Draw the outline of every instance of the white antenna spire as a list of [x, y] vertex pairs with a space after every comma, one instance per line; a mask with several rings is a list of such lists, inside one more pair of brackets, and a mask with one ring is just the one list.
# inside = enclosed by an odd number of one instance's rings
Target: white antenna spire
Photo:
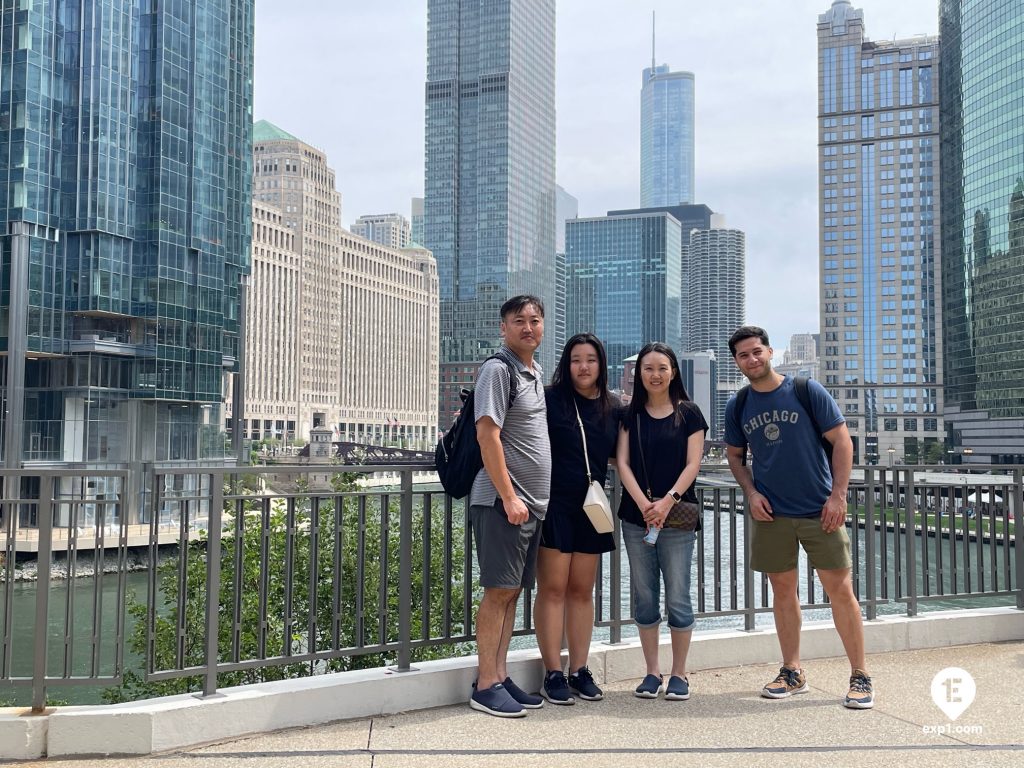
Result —
[[656, 12], [652, 9], [652, 65], [651, 69], [652, 77], [655, 73], [656, 64], [655, 47], [655, 28]]

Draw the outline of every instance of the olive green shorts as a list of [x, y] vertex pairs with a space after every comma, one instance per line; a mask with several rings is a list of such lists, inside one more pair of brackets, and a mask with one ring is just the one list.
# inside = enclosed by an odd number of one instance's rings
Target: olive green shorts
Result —
[[798, 564], [798, 545], [802, 545], [812, 567], [821, 570], [851, 568], [850, 541], [844, 525], [831, 533], [826, 533], [822, 530], [820, 516], [810, 517], [787, 517], [779, 516], [769, 523], [753, 520], [751, 548], [751, 567], [755, 570], [767, 573], [778, 573], [796, 569]]

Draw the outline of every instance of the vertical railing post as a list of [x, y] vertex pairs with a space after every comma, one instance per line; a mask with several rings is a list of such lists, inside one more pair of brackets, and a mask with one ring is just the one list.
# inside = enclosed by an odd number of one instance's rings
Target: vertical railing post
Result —
[[[906, 487], [903, 496], [903, 509], [904, 523], [903, 528], [905, 548], [905, 571], [907, 594], [907, 616], [916, 616], [918, 612], [918, 604], [917, 553], [916, 548], [917, 534], [914, 516], [915, 506], [913, 501], [914, 483], [911, 469], [903, 469]], [[898, 504], [900, 496], [900, 470], [893, 470], [893, 484], [894, 502]]]
[[615, 472], [610, 472], [612, 483], [612, 493], [611, 504], [613, 512], [613, 531], [614, 547], [610, 553], [609, 564], [610, 571], [609, 578], [609, 597], [610, 601], [609, 612], [610, 625], [609, 630], [609, 644], [621, 643], [622, 631], [621, 589], [622, 577], [621, 538], [621, 526], [618, 521], [617, 514], [621, 498], [621, 485]]
[[411, 582], [412, 564], [412, 513], [413, 501], [412, 470], [403, 469], [401, 474], [400, 530], [399, 549], [399, 645], [396, 671], [405, 672], [411, 670], [411, 634], [412, 586]]
[[[869, 621], [877, 618], [877, 604], [878, 600], [876, 571], [877, 563], [877, 533], [875, 527], [875, 470], [868, 466], [865, 470], [864, 492], [865, 496], [864, 525], [864, 533], [863, 537], [865, 550], [866, 588], [867, 595], [866, 606], [866, 617]], [[857, 525], [856, 518], [853, 524]]]
[[[1014, 479], [1011, 502], [1012, 522], [1014, 529], [1015, 571], [1014, 580], [1017, 608], [1024, 611], [1024, 542], [1019, 534], [1024, 528], [1024, 470], [1016, 468], [1013, 475]], [[1004, 546], [1009, 546], [1009, 524], [1004, 537]]]
[[[221, 574], [221, 547], [224, 471], [212, 471], [208, 474], [210, 485], [210, 507], [208, 511], [207, 566], [207, 598], [205, 624], [206, 640], [203, 697], [214, 696], [217, 691], [217, 673], [219, 657], [219, 606]], [[199, 475], [200, 491], [202, 475]]]
[[[749, 508], [749, 501], [744, 494], [743, 507], [743, 543], [744, 555], [743, 559], [744, 579], [744, 630], [753, 631], [756, 625], [756, 618], [754, 588], [755, 579], [753, 570], [750, 566], [751, 558], [751, 550], [752, 518]], [[730, 493], [731, 511], [734, 515], [736, 501], [736, 490], [732, 489]], [[729, 553], [734, 557], [736, 553]]]
[[[41, 713], [46, 707], [46, 686], [48, 623], [48, 603], [51, 584], [52, 535], [54, 511], [53, 488], [53, 476], [43, 473], [40, 477], [40, 489], [37, 508], [38, 536], [37, 579], [36, 585], [32, 695], [32, 712]], [[21, 477], [14, 477], [11, 481], [17, 483], [17, 496], [20, 497]]]

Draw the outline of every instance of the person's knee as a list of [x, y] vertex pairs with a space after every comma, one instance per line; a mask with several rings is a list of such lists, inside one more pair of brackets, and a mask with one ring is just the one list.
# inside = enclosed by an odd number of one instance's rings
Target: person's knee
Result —
[[543, 599], [560, 603], [565, 601], [568, 590], [566, 583], [560, 580], [542, 579], [538, 581], [538, 600]]
[[482, 601], [491, 605], [505, 606], [509, 603], [517, 599], [521, 592], [521, 588], [485, 587]]

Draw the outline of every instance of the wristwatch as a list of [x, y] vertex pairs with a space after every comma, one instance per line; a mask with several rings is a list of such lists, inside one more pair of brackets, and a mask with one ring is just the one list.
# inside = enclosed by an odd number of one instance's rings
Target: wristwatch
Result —
[[670, 490], [669, 494], [675, 502], [681, 502], [683, 499], [683, 495], [673, 490]]

